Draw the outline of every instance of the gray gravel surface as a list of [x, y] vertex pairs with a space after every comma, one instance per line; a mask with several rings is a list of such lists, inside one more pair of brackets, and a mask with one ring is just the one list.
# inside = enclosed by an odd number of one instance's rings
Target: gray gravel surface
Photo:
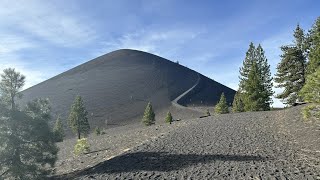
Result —
[[76, 157], [73, 153], [73, 148], [76, 142], [76, 138], [70, 138], [63, 141], [65, 142], [58, 143], [59, 150], [58, 155], [58, 160], [56, 163], [55, 168], [56, 174], [63, 174], [84, 169], [95, 165], [109, 159], [145, 142], [164, 135], [181, 127], [185, 126], [195, 120], [195, 118], [205, 114], [205, 111], [197, 110], [199, 111], [193, 111], [188, 108], [177, 108], [173, 106], [170, 109], [174, 119], [180, 119], [180, 121], [176, 121], [170, 125], [165, 123], [164, 119], [167, 113], [166, 111], [157, 111], [156, 124], [149, 127], [144, 126], [142, 123], [136, 123], [118, 127], [114, 127], [109, 129], [104, 129], [105, 134], [98, 136], [92, 133], [88, 138], [91, 152], [88, 154]]
[[[62, 176], [59, 178], [66, 179], [177, 179], [320, 179], [319, 136], [318, 126], [306, 123], [301, 120], [298, 107], [283, 111], [241, 113], [216, 116], [190, 121], [183, 126], [129, 150], [122, 154], [88, 169]], [[307, 134], [297, 134], [296, 128], [301, 128], [303, 127], [309, 127]], [[305, 142], [300, 142], [302, 135], [305, 139], [311, 136], [313, 144]], [[289, 127], [290, 122], [298, 125]]]

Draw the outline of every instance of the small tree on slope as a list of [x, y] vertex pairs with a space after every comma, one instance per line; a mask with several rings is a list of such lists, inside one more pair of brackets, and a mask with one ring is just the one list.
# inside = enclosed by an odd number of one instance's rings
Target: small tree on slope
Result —
[[80, 138], [81, 140], [81, 135], [85, 136], [88, 135], [90, 128], [90, 127], [87, 116], [88, 116], [88, 112], [87, 112], [82, 99], [81, 96], [77, 96], [72, 106], [71, 105], [71, 110], [69, 115], [68, 122], [70, 127], [73, 131], [73, 132], [77, 134], [79, 140]]
[[307, 79], [306, 83], [302, 89], [300, 93], [304, 98], [306, 102], [314, 103], [310, 105], [309, 105], [303, 109], [303, 113], [305, 118], [313, 117], [317, 119], [320, 119], [320, 66], [315, 72], [307, 77]]
[[55, 125], [53, 129], [53, 134], [54, 132], [56, 142], [62, 142], [64, 138], [64, 136], [65, 136], [62, 122], [60, 116], [58, 116], [57, 121], [56, 119]]
[[224, 114], [229, 113], [228, 107], [225, 96], [224, 97], [224, 93], [222, 93], [220, 99], [220, 100], [216, 106], [215, 107], [215, 113], [218, 114]]
[[232, 106], [233, 104], [232, 111], [235, 112], [244, 112], [244, 105], [241, 95], [240, 91], [237, 91], [234, 97], [233, 103]]
[[145, 110], [144, 115], [142, 121], [142, 123], [146, 125], [147, 126], [151, 126], [149, 125], [155, 124], [155, 116], [151, 103], [149, 102], [146, 107]]
[[171, 124], [173, 122], [173, 118], [170, 112], [168, 112], [166, 117], [165, 122]]

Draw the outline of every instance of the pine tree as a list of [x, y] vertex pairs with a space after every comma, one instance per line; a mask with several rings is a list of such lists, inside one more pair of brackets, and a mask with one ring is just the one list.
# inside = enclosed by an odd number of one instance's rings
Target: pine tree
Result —
[[284, 91], [275, 97], [282, 99], [285, 104], [293, 105], [296, 101], [302, 101], [301, 95], [299, 97], [299, 92], [305, 83], [306, 69], [305, 45], [305, 39], [303, 30], [298, 25], [293, 35], [295, 39], [294, 42], [295, 44], [292, 46], [282, 46], [281, 49], [283, 53], [281, 56], [281, 61], [277, 67], [277, 72], [275, 76], [275, 82], [279, 84], [276, 87], [284, 88]]
[[218, 103], [215, 107], [215, 109], [214, 109], [216, 114], [224, 114], [229, 113], [228, 107], [224, 93], [222, 93], [220, 99], [220, 101]]
[[244, 98], [245, 104], [244, 108], [245, 110], [246, 111], [258, 111], [265, 110], [266, 103], [264, 98], [265, 96], [266, 91], [264, 90], [264, 86], [262, 80], [261, 75], [256, 62], [254, 62], [248, 76], [248, 80], [246, 84], [245, 85], [244, 90], [245, 90], [244, 94], [245, 100]]
[[316, 71], [312, 74], [307, 77], [307, 79], [306, 83], [302, 89], [300, 93], [304, 98], [306, 102], [309, 102], [314, 104], [309, 105], [305, 108], [303, 109], [304, 117], [306, 118], [313, 117], [317, 119], [320, 119], [320, 74], [320, 67], [318, 67]]
[[149, 125], [155, 124], [155, 116], [151, 103], [149, 102], [146, 107], [145, 110], [144, 115], [142, 121], [146, 126], [151, 126]]
[[256, 52], [254, 44], [251, 42], [249, 46], [249, 48], [247, 52], [246, 51], [246, 56], [244, 62], [243, 60], [243, 65], [240, 69], [240, 82], [239, 87], [241, 91], [243, 89], [248, 78], [248, 75], [250, 71], [252, 64], [252, 63], [256, 61]]
[[15, 109], [16, 107], [15, 101], [16, 97], [19, 97], [20, 99], [21, 95], [20, 90], [21, 90], [25, 83], [25, 76], [20, 74], [21, 73], [14, 71], [16, 70], [12, 68], [8, 68], [3, 70], [3, 74], [1, 74], [0, 90], [1, 98], [2, 103], [6, 104], [6, 105], [11, 107], [11, 109]]
[[57, 158], [58, 149], [55, 145], [54, 135], [49, 126], [48, 121], [50, 121], [50, 109], [48, 101], [38, 99], [28, 103], [26, 108], [24, 110], [14, 109], [10, 109], [4, 106], [0, 107], [0, 145], [1, 143], [0, 152], [0, 179], [45, 179], [47, 175], [52, 172], [48, 169], [47, 165], [53, 166]]
[[320, 17], [318, 17], [316, 21], [312, 27], [309, 33], [308, 37], [308, 41], [309, 45], [308, 44], [309, 52], [309, 56], [308, 54], [309, 60], [307, 68], [307, 73], [310, 74], [314, 73], [320, 65]]
[[[258, 74], [259, 74], [260, 82], [264, 88], [263, 89], [264, 92], [260, 92], [261, 97], [256, 97], [265, 102], [264, 103], [263, 110], [270, 110], [270, 105], [272, 102], [271, 96], [273, 95], [272, 86], [273, 86], [272, 81], [271, 73], [270, 69], [270, 65], [269, 65], [263, 49], [260, 43], [256, 49], [252, 42], [246, 54], [246, 57], [243, 63], [243, 65], [240, 69], [240, 80], [239, 89], [243, 96], [245, 96], [249, 93], [245, 93], [249, 78], [249, 74], [252, 69], [253, 64], [256, 63]], [[247, 99], [247, 96], [242, 98]]]
[[88, 120], [88, 112], [87, 112], [83, 101], [81, 96], [77, 96], [71, 108], [68, 120], [68, 123], [73, 132], [77, 134], [79, 140], [80, 138], [81, 140], [81, 134], [82, 136], [86, 136], [89, 134], [90, 126]]
[[268, 61], [265, 55], [265, 53], [261, 45], [259, 44], [256, 50], [257, 65], [261, 75], [261, 79], [264, 87], [264, 92], [262, 93], [264, 96], [260, 98], [263, 98], [265, 104], [263, 110], [270, 110], [270, 106], [272, 103], [273, 102], [271, 97], [274, 93], [272, 89], [273, 85], [272, 80], [270, 66], [268, 63]]
[[298, 94], [298, 93], [301, 89], [305, 83], [305, 67], [306, 69], [305, 59], [301, 51], [296, 47], [292, 47], [285, 46], [281, 47], [281, 49], [283, 51], [283, 55], [281, 55], [282, 61], [278, 64], [277, 69], [277, 73], [275, 78], [275, 82], [279, 84], [275, 87], [279, 87], [284, 88], [284, 91], [276, 96], [277, 98], [281, 98], [285, 104], [293, 105], [294, 103], [298, 101], [302, 101], [302, 99]]
[[173, 118], [170, 112], [168, 112], [166, 118], [165, 117], [165, 122], [171, 124], [173, 122]]
[[63, 125], [61, 119], [59, 115], [55, 123], [55, 125], [53, 129], [53, 132], [55, 136], [56, 142], [62, 142], [65, 136], [64, 131]]
[[232, 111], [235, 112], [244, 112], [244, 104], [241, 96], [241, 92], [238, 90], [235, 95], [234, 98], [233, 102], [232, 106], [233, 104]]

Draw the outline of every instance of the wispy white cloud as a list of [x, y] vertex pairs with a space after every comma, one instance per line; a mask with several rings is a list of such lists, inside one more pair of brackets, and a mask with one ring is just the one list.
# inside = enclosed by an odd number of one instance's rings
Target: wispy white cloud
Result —
[[35, 47], [36, 45], [32, 42], [25, 39], [21, 37], [20, 37], [7, 33], [0, 35], [0, 55], [1, 55], [14, 52], [27, 48]]
[[128, 33], [107, 42], [103, 42], [103, 47], [94, 54], [100, 54], [100, 55], [112, 50], [121, 49], [134, 49], [148, 52], [153, 53], [158, 55], [167, 56], [174, 55], [174, 52], [182, 46], [187, 42], [195, 38], [202, 33], [202, 30], [195, 30], [181, 29], [177, 29], [159, 30], [142, 30], [131, 33]]
[[32, 0], [28, 1], [18, 0], [14, 1], [6, 0], [2, 0], [0, 8], [0, 25], [1, 29], [14, 29], [20, 31], [40, 39], [43, 40], [63, 46], [78, 46], [96, 38], [96, 34], [93, 28], [88, 27], [88, 25], [83, 23], [80, 18], [75, 18], [71, 15], [61, 10], [57, 5], [52, 2], [48, 1], [44, 1]]
[[[15, 1], [6, 0], [2, 0], [0, 8], [0, 71], [11, 66], [27, 76], [25, 88], [32, 86], [61, 72], [64, 68], [62, 64], [51, 62], [46, 63], [45, 61], [53, 57], [53, 54], [45, 54], [44, 48], [52, 45], [67, 48], [74, 48], [85, 45], [97, 38], [96, 33], [82, 18], [64, 10], [57, 2], [32, 0], [28, 1], [19, 0]], [[25, 59], [27, 54], [38, 51], [37, 55], [31, 59]], [[39, 55], [40, 53], [44, 55], [41, 58]]]

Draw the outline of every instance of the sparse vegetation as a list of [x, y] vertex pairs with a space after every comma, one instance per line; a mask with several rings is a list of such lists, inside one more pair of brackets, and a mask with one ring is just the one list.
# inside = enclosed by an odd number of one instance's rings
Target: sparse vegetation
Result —
[[87, 138], [80, 138], [82, 139], [78, 139], [76, 144], [74, 148], [74, 153], [76, 156], [80, 156], [78, 155], [86, 153], [90, 152], [90, 146], [87, 140]]
[[77, 134], [78, 139], [81, 139], [81, 134], [83, 138], [84, 137], [89, 134], [90, 127], [87, 116], [88, 116], [88, 112], [87, 112], [83, 101], [81, 96], [77, 96], [72, 106], [71, 107], [70, 114], [68, 120], [69, 125], [73, 132]]
[[55, 125], [53, 129], [53, 131], [55, 138], [56, 142], [62, 142], [65, 136], [63, 125], [61, 119], [61, 118], [59, 115], [55, 123]]
[[170, 112], [168, 112], [166, 118], [165, 117], [165, 122], [171, 124], [173, 122], [173, 118]]
[[305, 119], [312, 117], [318, 119], [320, 119], [320, 93], [319, 95], [320, 89], [320, 67], [318, 67], [318, 69], [312, 74], [307, 77], [307, 79], [306, 83], [302, 89], [300, 93], [301, 95], [305, 100], [306, 101], [314, 104], [309, 105], [303, 109], [303, 114]]
[[218, 103], [215, 107], [215, 109], [214, 109], [216, 114], [224, 114], [229, 113], [228, 107], [224, 93], [222, 93], [220, 99], [220, 101]]
[[151, 103], [149, 102], [146, 107], [145, 110], [144, 115], [142, 121], [142, 123], [146, 125], [147, 126], [149, 126], [155, 124], [155, 116]]

